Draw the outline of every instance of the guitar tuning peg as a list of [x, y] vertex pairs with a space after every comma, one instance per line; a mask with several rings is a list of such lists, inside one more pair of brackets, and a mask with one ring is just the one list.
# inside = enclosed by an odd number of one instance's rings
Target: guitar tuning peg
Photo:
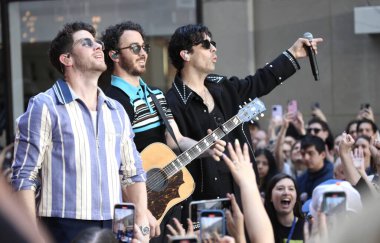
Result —
[[240, 106], [239, 104], [239, 108], [242, 108], [241, 104]]
[[244, 105], [247, 105], [246, 101], [245, 103], [244, 101]]
[[261, 113], [260, 116], [263, 117], [264, 117], [264, 113]]
[[259, 117], [254, 118], [257, 120], [259, 120]]
[[251, 122], [249, 123], [254, 124], [254, 121], [252, 120], [249, 121]]
[[248, 99], [251, 103], [252, 99], [251, 98]]

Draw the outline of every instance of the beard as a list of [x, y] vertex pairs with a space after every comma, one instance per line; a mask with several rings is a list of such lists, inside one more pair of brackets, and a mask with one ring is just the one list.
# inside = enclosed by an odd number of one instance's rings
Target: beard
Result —
[[135, 76], [140, 76], [145, 73], [146, 69], [146, 64], [143, 65], [143, 66], [138, 63], [137, 62], [142, 59], [139, 59], [135, 61], [126, 59], [123, 59], [121, 65], [120, 63], [121, 68], [125, 70], [128, 74]]
[[85, 72], [87, 71], [100, 72], [104, 72], [107, 68], [107, 67], [103, 59], [103, 62], [99, 62], [96, 60], [85, 60], [78, 58], [75, 62], [77, 69], [81, 70]]

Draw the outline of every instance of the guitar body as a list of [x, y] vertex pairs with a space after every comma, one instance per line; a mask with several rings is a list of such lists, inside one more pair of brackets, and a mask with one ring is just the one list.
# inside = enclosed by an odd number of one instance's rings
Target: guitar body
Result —
[[175, 153], [167, 146], [161, 143], [153, 143], [146, 147], [141, 153], [143, 163], [143, 167], [147, 174], [148, 207], [152, 214], [155, 216], [159, 223], [161, 223], [165, 215], [173, 206], [186, 199], [193, 193], [195, 186], [194, 181], [189, 171], [184, 167], [178, 172], [169, 178], [168, 179], [162, 169], [177, 157]]

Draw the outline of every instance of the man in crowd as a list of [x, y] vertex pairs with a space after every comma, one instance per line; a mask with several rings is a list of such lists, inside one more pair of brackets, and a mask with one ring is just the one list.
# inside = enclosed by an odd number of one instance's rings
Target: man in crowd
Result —
[[[171, 89], [167, 92], [167, 100], [175, 119], [182, 134], [197, 140], [207, 135], [207, 128], [215, 129], [232, 117], [237, 114], [239, 105], [251, 98], [259, 97], [265, 95], [293, 74], [300, 68], [296, 59], [307, 56], [305, 45], [310, 46], [316, 49], [317, 43], [323, 40], [319, 38], [314, 39], [310, 42], [306, 39], [300, 38], [287, 50], [273, 61], [257, 71], [255, 75], [247, 76], [244, 80], [236, 77], [228, 78], [218, 75], [209, 75], [214, 71], [217, 60], [216, 45], [208, 28], [199, 24], [179, 27], [172, 36], [169, 45], [169, 55], [177, 73]], [[217, 163], [211, 158], [203, 158], [192, 163], [188, 167], [197, 184], [192, 199], [211, 199], [225, 196], [227, 192], [238, 192], [227, 166], [223, 163]], [[237, 138], [241, 144], [246, 143], [252, 144], [248, 129], [246, 125], [241, 128], [234, 129], [231, 133], [226, 136], [226, 140], [230, 142]], [[252, 150], [250, 151], [252, 162], [253, 158]]]
[[312, 193], [315, 187], [321, 183], [329, 179], [332, 179], [334, 175], [334, 168], [331, 162], [326, 159], [325, 142], [319, 137], [311, 135], [308, 135], [302, 139], [301, 144], [301, 151], [303, 162], [307, 169], [301, 176], [297, 178], [297, 183], [301, 196], [301, 200], [311, 199]]
[[[56, 82], [49, 90], [34, 97], [30, 100], [27, 111], [18, 118], [15, 145], [15, 159], [13, 165], [12, 185], [29, 214], [24, 217], [30, 217], [34, 223], [31, 227], [37, 227], [36, 215], [44, 222], [56, 242], [69, 242], [81, 231], [90, 227], [111, 228], [114, 204], [122, 202], [122, 196], [136, 205], [136, 224], [144, 227], [148, 225], [147, 212], [146, 176], [141, 163], [141, 159], [132, 140], [133, 134], [127, 114], [119, 103], [105, 96], [98, 86], [99, 75], [106, 70], [103, 51], [105, 45], [95, 38], [95, 29], [91, 25], [80, 22], [66, 24], [51, 42], [49, 56], [51, 63], [65, 77]], [[36, 211], [35, 207], [35, 193], [38, 188], [41, 193], [41, 201]]]
[[[154, 142], [159, 142], [167, 144], [174, 150], [179, 150], [175, 141], [168, 131], [158, 110], [152, 98], [153, 94], [156, 97], [174, 133], [181, 151], [184, 151], [198, 143], [195, 140], [182, 136], [167, 104], [162, 91], [146, 84], [140, 76], [146, 71], [146, 63], [150, 49], [149, 45], [145, 41], [145, 36], [142, 28], [139, 24], [129, 21], [108, 27], [103, 34], [102, 39], [105, 43], [106, 49], [105, 53], [108, 69], [112, 72], [111, 85], [106, 92], [107, 95], [117, 100], [123, 105], [129, 116], [135, 136], [134, 140], [139, 151], [141, 151]], [[224, 150], [225, 142], [219, 139], [216, 146], [203, 156], [213, 156], [213, 158], [218, 160]], [[176, 217], [180, 218], [180, 211], [179, 207], [175, 207], [169, 212], [161, 225], [162, 232], [166, 230], [165, 226], [171, 218]], [[162, 233], [160, 238], [156, 238], [154, 242], [163, 242], [166, 237], [166, 233]], [[158, 235], [159, 231], [154, 234], [150, 236]]]

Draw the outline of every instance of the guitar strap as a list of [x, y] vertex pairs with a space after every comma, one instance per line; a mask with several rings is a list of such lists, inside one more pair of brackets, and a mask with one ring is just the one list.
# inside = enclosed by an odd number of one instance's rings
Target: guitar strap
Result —
[[162, 108], [154, 93], [152, 92], [150, 92], [150, 97], [151, 95], [152, 100], [156, 107], [158, 112], [165, 124], [166, 128], [174, 140], [180, 152], [181, 153], [182, 153], [181, 149], [175, 136], [171, 126], [170, 125], [167, 118], [165, 113]]

